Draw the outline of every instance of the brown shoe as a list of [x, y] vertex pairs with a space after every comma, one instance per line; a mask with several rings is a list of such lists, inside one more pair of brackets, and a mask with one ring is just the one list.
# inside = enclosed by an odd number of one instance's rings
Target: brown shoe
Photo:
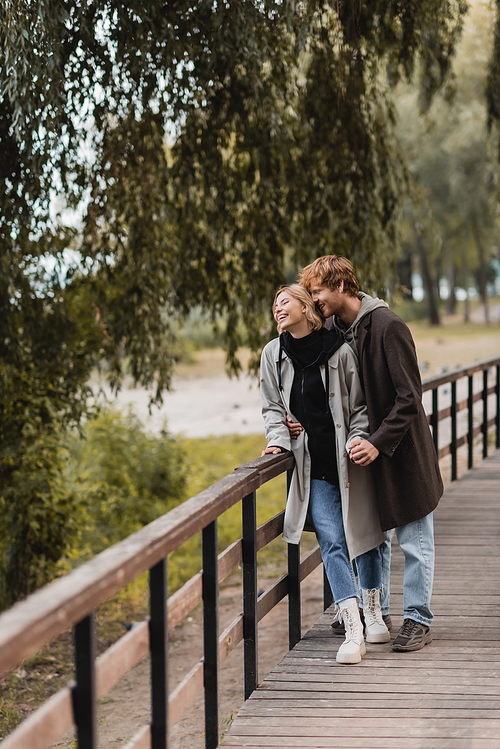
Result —
[[405, 619], [401, 628], [392, 645], [392, 650], [398, 652], [410, 652], [419, 650], [432, 641], [432, 636], [429, 627], [417, 621], [408, 618]]

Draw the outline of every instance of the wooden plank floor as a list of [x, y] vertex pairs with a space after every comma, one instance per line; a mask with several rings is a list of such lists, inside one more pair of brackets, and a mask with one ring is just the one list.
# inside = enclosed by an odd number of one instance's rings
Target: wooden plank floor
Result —
[[[432, 607], [435, 617], [432, 628], [433, 642], [418, 652], [402, 654], [390, 651], [390, 645], [367, 645], [367, 655], [358, 666], [340, 666], [335, 662], [335, 655], [341, 640], [331, 634], [332, 613], [327, 612], [266, 678], [261, 686], [241, 708], [221, 746], [266, 749], [273, 747], [338, 747], [353, 749], [500, 749], [500, 450], [479, 466], [448, 487], [435, 515], [436, 565]], [[402, 594], [403, 556], [394, 537], [393, 542], [391, 610], [394, 624], [393, 636], [402, 622]]]

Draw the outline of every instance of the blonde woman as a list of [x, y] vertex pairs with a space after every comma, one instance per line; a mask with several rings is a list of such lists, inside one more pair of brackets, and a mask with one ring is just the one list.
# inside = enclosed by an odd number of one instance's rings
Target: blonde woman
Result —
[[[367, 642], [389, 642], [390, 635], [383, 621], [379, 601], [382, 573], [379, 545], [386, 539], [381, 530], [369, 470], [350, 463], [348, 446], [353, 439], [368, 437], [368, 418], [354, 354], [336, 330], [327, 331], [308, 292], [298, 284], [279, 289], [272, 307], [280, 336], [264, 347], [261, 360], [261, 381], [262, 409], [268, 446], [262, 454], [277, 453], [283, 450], [293, 450], [295, 464], [285, 514], [283, 539], [289, 543], [298, 544], [308, 511], [313, 522], [326, 572], [336, 604], [338, 616], [344, 621], [346, 636], [336, 656], [339, 663], [358, 663], [366, 651], [358, 604], [360, 596], [352, 564], [355, 557], [363, 599]], [[287, 412], [305, 428], [292, 442], [286, 423]]]

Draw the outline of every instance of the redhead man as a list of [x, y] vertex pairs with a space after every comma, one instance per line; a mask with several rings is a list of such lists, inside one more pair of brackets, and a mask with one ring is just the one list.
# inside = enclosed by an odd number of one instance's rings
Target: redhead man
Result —
[[413, 339], [407, 325], [382, 301], [360, 292], [353, 265], [345, 258], [327, 254], [305, 267], [300, 275], [300, 283], [308, 290], [317, 306], [327, 320], [327, 327], [333, 325], [339, 329], [358, 357], [361, 380], [365, 394], [370, 426], [370, 436], [351, 445], [350, 458], [358, 465], [365, 466], [372, 463], [379, 517], [383, 531], [394, 528], [405, 557], [403, 596], [404, 622], [392, 645], [393, 650], [403, 652], [419, 650], [432, 640], [430, 628], [433, 618], [430, 606], [434, 569], [433, 513], [443, 492], [443, 484], [434, 446], [423, 407], [421, 381]]

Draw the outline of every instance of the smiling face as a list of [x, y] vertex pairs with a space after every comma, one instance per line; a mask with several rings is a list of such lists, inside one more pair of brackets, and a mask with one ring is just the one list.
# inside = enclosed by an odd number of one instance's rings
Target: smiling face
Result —
[[336, 289], [332, 289], [325, 285], [318, 283], [313, 284], [310, 290], [311, 296], [317, 307], [325, 318], [335, 315], [342, 317], [342, 312], [345, 306], [346, 296], [343, 290], [343, 281]]
[[308, 334], [311, 330], [311, 325], [307, 319], [306, 315], [307, 309], [305, 305], [285, 290], [277, 296], [274, 307], [274, 317], [278, 325], [279, 332], [288, 331], [294, 337], [302, 337]]

